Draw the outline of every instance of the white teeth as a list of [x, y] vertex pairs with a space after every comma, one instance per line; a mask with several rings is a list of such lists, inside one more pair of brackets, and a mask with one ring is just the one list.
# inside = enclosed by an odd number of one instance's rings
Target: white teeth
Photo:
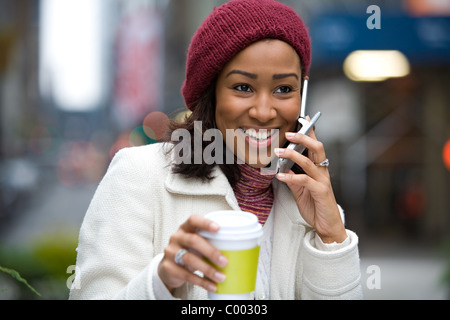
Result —
[[243, 129], [244, 133], [248, 136], [255, 139], [260, 140], [265, 140], [272, 136], [275, 133], [276, 129], [268, 130], [264, 129], [257, 131], [255, 129], [251, 128], [246, 130]]

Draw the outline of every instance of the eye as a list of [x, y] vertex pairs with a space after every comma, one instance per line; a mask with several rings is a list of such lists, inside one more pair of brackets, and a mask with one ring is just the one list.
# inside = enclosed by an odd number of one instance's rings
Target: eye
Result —
[[292, 90], [292, 88], [288, 86], [282, 86], [278, 88], [275, 92], [276, 93], [286, 94], [291, 92]]
[[252, 91], [249, 85], [243, 84], [237, 86], [235, 86], [234, 89], [241, 92], [252, 92]]

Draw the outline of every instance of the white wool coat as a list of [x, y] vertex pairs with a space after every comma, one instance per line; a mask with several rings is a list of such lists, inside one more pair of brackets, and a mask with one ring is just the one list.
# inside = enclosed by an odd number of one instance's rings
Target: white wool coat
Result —
[[[154, 274], [170, 237], [188, 217], [194, 214], [204, 215], [214, 210], [240, 210], [233, 191], [224, 174], [217, 167], [214, 172], [215, 178], [209, 182], [202, 182], [197, 179], [189, 179], [171, 172], [169, 158], [165, 155], [163, 143], [123, 149], [117, 153], [95, 193], [80, 229], [75, 280], [70, 291], [70, 299], [154, 299], [158, 296], [155, 292]], [[354, 232], [347, 230], [350, 241], [349, 245], [334, 251], [319, 250], [313, 245], [315, 232], [303, 219], [288, 187], [283, 183], [274, 178], [273, 233], [270, 273], [270, 299], [362, 299], [358, 245], [358, 238]], [[207, 299], [207, 293], [203, 288], [186, 284], [175, 290], [174, 296], [183, 299]]]

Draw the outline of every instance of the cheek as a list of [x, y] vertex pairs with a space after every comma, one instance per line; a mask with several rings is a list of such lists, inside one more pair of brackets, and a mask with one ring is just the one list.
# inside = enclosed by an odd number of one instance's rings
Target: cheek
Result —
[[287, 126], [288, 130], [295, 130], [298, 118], [299, 118], [300, 114], [300, 101], [294, 100], [296, 101], [291, 101], [290, 103], [286, 103], [286, 105], [282, 105], [280, 109], [279, 110], [279, 116], [280, 116], [284, 119]]
[[226, 96], [221, 97], [219, 96], [217, 97], [216, 112], [216, 121], [219, 130], [226, 129], [231, 129], [235, 128], [235, 124], [239, 117], [242, 113], [242, 109], [237, 102], [233, 99]]
[[300, 110], [299, 103], [297, 106], [297, 102], [295, 102], [282, 106], [285, 108], [280, 109], [279, 114], [284, 120], [285, 124], [282, 129], [280, 133], [280, 146], [284, 145], [287, 141], [285, 137], [285, 133], [288, 132], [296, 132], [297, 130], [298, 119], [300, 115]]

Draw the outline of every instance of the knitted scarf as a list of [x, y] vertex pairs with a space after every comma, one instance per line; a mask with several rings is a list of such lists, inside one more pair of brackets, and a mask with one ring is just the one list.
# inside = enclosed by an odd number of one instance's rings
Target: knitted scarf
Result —
[[260, 223], [264, 225], [271, 211], [274, 199], [273, 189], [271, 184], [275, 175], [263, 175], [260, 173], [260, 169], [254, 168], [246, 164], [237, 164], [241, 173], [241, 177], [237, 184], [233, 188], [237, 200], [241, 210], [253, 213], [257, 216]]

